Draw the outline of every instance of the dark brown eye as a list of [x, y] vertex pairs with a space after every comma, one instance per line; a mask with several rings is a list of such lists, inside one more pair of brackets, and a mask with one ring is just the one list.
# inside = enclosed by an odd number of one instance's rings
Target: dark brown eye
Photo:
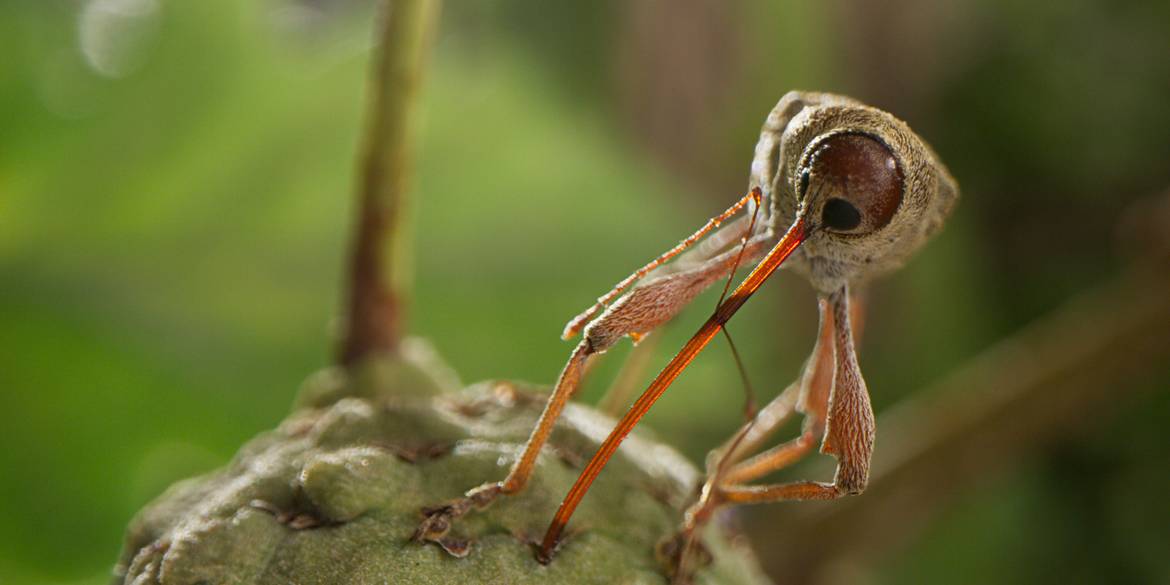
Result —
[[814, 185], [810, 190], [818, 200], [812, 203], [822, 205], [820, 212], [822, 225], [830, 231], [845, 233], [869, 233], [887, 225], [892, 219], [902, 200], [904, 187], [904, 177], [896, 158], [887, 146], [873, 137], [858, 133], [842, 133], [828, 137], [815, 146], [808, 163]]

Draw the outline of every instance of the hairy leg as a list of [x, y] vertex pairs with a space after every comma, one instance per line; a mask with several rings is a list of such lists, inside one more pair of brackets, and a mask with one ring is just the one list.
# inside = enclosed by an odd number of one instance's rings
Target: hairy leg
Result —
[[[677, 245], [637, 270], [618, 283], [607, 293], [598, 299], [595, 304], [571, 320], [566, 326], [562, 334], [562, 339], [570, 339], [580, 332], [608, 305], [616, 299], [632, 285], [660, 266], [700, 241], [704, 236], [741, 210], [750, 202], [754, 202], [756, 209], [761, 205], [762, 193], [759, 188], [755, 188], [721, 214], [712, 218], [702, 227]], [[738, 239], [748, 234], [731, 234], [730, 240]], [[728, 238], [727, 234], [715, 234], [720, 238]]]
[[874, 419], [866, 386], [857, 361], [850, 321], [849, 297], [847, 289], [843, 289], [830, 298], [833, 307], [835, 352], [837, 356], [833, 389], [829, 400], [825, 434], [821, 451], [834, 456], [839, 461], [832, 483], [802, 481], [762, 486], [732, 485], [718, 485], [718, 499], [729, 503], [751, 503], [790, 500], [819, 499], [830, 499], [862, 492], [866, 486], [874, 441]]

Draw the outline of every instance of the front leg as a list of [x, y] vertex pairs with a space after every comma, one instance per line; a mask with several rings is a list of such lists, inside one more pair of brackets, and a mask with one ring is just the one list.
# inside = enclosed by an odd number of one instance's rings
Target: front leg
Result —
[[857, 361], [850, 321], [848, 290], [843, 288], [829, 299], [833, 306], [836, 365], [833, 389], [830, 396], [826, 429], [821, 451], [838, 459], [838, 466], [832, 483], [802, 481], [766, 486], [722, 485], [718, 487], [718, 500], [730, 503], [751, 503], [790, 500], [823, 500], [861, 493], [866, 488], [875, 434], [875, 423], [867, 389]]
[[[830, 296], [831, 314], [826, 316], [822, 300], [822, 332], [810, 363], [815, 365], [803, 378], [817, 380], [818, 371], [833, 367], [832, 387], [825, 393], [827, 379], [806, 389], [802, 406], [807, 416], [801, 436], [752, 458], [723, 469], [718, 465], [712, 470], [698, 501], [686, 513], [682, 530], [660, 546], [674, 583], [689, 583], [692, 568], [689, 556], [694, 554], [695, 535], [718, 507], [731, 503], [760, 503], [790, 500], [828, 500], [861, 493], [866, 486], [874, 440], [875, 425], [867, 389], [856, 358], [848, 290], [844, 288]], [[838, 466], [832, 483], [801, 481], [759, 486], [742, 483], [785, 467], [805, 455], [813, 447], [816, 434], [823, 429], [824, 435], [820, 451], [838, 458]], [[831, 328], [832, 344], [822, 344]]]

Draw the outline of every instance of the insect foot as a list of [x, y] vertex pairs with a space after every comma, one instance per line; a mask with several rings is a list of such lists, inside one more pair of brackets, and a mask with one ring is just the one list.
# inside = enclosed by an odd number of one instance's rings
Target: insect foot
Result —
[[[408, 583], [449, 584], [507, 583], [516, 584], [666, 583], [666, 577], [655, 568], [654, 545], [679, 523], [681, 498], [664, 498], [659, 494], [689, 494], [700, 474], [669, 447], [634, 435], [571, 526], [556, 559], [544, 567], [532, 556], [531, 542], [538, 537], [578, 470], [557, 452], [592, 453], [611, 419], [590, 408], [569, 404], [535, 463], [536, 472], [522, 494], [496, 498], [497, 483], [466, 491], [510, 467], [541, 410], [543, 389], [520, 383], [483, 382], [460, 391], [455, 383], [442, 383], [434, 368], [409, 356], [362, 364], [341, 377], [317, 376], [303, 390], [296, 409], [284, 423], [246, 443], [226, 467], [173, 485], [131, 520], [116, 567], [115, 583], [230, 583], [243, 585]], [[704, 539], [715, 560], [699, 577], [711, 585], [766, 585], [754, 559], [724, 537]], [[430, 512], [423, 535], [427, 545], [415, 541], [422, 506], [446, 500], [444, 506]]]
[[672, 585], [686, 585], [692, 583], [695, 572], [709, 566], [714, 560], [710, 550], [706, 548], [701, 540], [693, 539], [688, 533], [678, 532], [673, 536], [663, 540], [656, 546], [656, 555], [659, 563]]
[[502, 491], [502, 483], [492, 482], [470, 490], [465, 496], [437, 507], [425, 507], [420, 510], [423, 518], [411, 538], [417, 542], [433, 542], [455, 557], [464, 558], [470, 551], [469, 541], [462, 539], [454, 539], [447, 536], [454, 522], [472, 510], [485, 510]]

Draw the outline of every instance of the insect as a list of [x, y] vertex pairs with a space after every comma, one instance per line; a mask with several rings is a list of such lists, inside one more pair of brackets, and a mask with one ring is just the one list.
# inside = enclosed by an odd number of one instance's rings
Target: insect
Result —
[[[751, 166], [749, 193], [687, 238], [622, 281], [566, 326], [563, 337], [584, 336], [571, 354], [524, 449], [504, 479], [475, 487], [459, 499], [426, 511], [414, 538], [438, 542], [456, 519], [501, 497], [522, 491], [562, 409], [579, 386], [586, 361], [628, 336], [636, 341], [672, 318], [707, 287], [732, 273], [740, 262], [756, 262], [754, 267], [632, 405], [583, 470], [554, 517], [537, 552], [538, 561], [550, 562], [572, 513], [619, 445], [652, 405], [757, 289], [785, 262], [806, 278], [817, 292], [820, 326], [814, 349], [797, 380], [761, 410], [709, 459], [706, 480], [697, 503], [688, 510], [678, 536], [665, 548], [681, 567], [695, 532], [720, 504], [836, 498], [865, 490], [876, 429], [868, 394], [855, 354], [850, 288], [897, 267], [939, 229], [958, 197], [958, 186], [931, 148], [903, 122], [889, 114], [840, 95], [791, 91], [780, 100], [764, 122]], [[749, 483], [788, 465], [813, 450], [819, 441], [821, 451], [838, 459], [832, 482], [801, 481], [771, 485]], [[793, 411], [805, 416], [800, 437], [757, 453], [767, 439]]]

